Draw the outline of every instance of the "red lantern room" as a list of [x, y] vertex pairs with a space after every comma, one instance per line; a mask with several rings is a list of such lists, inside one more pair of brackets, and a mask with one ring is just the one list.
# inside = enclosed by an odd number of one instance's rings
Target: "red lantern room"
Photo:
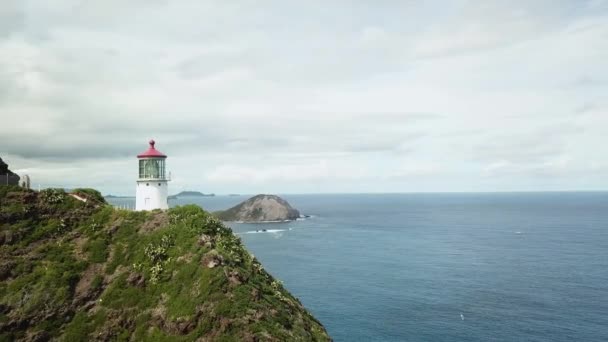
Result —
[[165, 180], [165, 160], [167, 156], [156, 149], [154, 140], [149, 140], [149, 147], [146, 151], [136, 156], [139, 160], [139, 179], [158, 179]]

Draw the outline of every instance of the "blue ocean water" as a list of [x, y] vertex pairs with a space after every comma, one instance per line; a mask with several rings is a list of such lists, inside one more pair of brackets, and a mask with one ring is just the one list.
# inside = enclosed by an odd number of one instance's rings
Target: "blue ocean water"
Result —
[[[304, 221], [269, 224], [230, 224], [234, 230], [270, 273], [284, 281], [285, 286], [321, 321], [336, 341], [608, 341], [608, 192], [566, 192], [557, 193], [402, 194], [320, 195], [288, 195], [282, 196], [303, 213], [314, 216]], [[202, 198], [181, 198], [171, 204], [196, 203], [209, 210], [225, 209], [247, 198], [219, 196]], [[115, 199], [116, 204], [132, 201]], [[262, 229], [273, 230], [265, 233], [255, 233]]]

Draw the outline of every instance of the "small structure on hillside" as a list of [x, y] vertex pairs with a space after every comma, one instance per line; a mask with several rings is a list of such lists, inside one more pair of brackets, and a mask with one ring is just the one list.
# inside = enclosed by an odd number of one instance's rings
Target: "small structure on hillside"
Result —
[[155, 140], [150, 140], [148, 149], [137, 156], [139, 164], [139, 176], [136, 182], [136, 211], [159, 209], [168, 209], [168, 183], [169, 179], [166, 176], [166, 172], [165, 163], [167, 156], [155, 149]]
[[0, 185], [19, 185], [20, 177], [16, 174], [9, 170], [8, 166], [0, 157]]
[[31, 184], [30, 183], [30, 179], [29, 175], [25, 174], [27, 175], [23, 175], [23, 177], [21, 177], [21, 187], [25, 188], [26, 189], [30, 189]]

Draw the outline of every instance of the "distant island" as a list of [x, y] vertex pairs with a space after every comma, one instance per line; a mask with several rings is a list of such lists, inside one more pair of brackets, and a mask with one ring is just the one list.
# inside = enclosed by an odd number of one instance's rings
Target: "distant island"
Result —
[[213, 193], [207, 194], [197, 191], [182, 191], [177, 194], [172, 195], [167, 198], [170, 199], [176, 199], [180, 197], [213, 197], [216, 195]]
[[113, 199], [114, 198], [132, 198], [135, 196], [124, 196], [108, 194], [109, 195], [102, 196], [105, 198]]
[[247, 223], [270, 222], [274, 222], [293, 221], [300, 217], [299, 211], [293, 208], [288, 202], [276, 195], [271, 195], [259, 194], [227, 210], [214, 212], [215, 216], [224, 221], [238, 221]]

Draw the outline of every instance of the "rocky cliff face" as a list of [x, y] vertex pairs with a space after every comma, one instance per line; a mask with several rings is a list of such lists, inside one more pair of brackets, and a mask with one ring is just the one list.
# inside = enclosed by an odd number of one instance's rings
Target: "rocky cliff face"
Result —
[[19, 176], [8, 169], [8, 165], [0, 158], [0, 185], [19, 185], [20, 178]]
[[238, 238], [218, 220], [197, 206], [176, 207], [167, 211], [137, 212], [118, 210], [106, 204], [98, 191], [78, 189], [78, 197], [87, 197], [87, 202], [80, 201], [60, 190], [51, 189], [37, 192], [13, 186], [0, 186], [0, 341], [46, 341], [50, 340], [83, 341], [323, 341], [330, 340], [322, 325], [309, 314], [299, 301], [285, 290], [279, 281], [272, 277], [252, 255], [246, 251]]
[[285, 200], [275, 195], [265, 195], [261, 194], [253, 197], [243, 202], [238, 205], [227, 210], [214, 213], [221, 219], [225, 221], [259, 222], [276, 221], [281, 221], [294, 220], [300, 217], [299, 211], [295, 209]]

